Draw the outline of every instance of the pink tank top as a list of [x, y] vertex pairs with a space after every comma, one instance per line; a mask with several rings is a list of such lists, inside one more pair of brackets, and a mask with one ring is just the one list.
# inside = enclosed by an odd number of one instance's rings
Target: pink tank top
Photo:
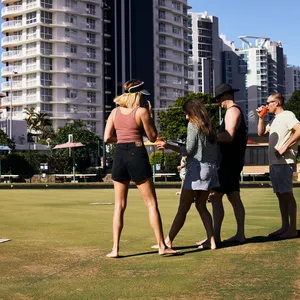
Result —
[[116, 131], [117, 139], [117, 143], [141, 142], [143, 141], [143, 140], [142, 136], [143, 132], [142, 128], [137, 124], [135, 117], [136, 112], [138, 108], [138, 107], [134, 108], [128, 115], [122, 114], [120, 107], [118, 107], [116, 111], [115, 119], [114, 122], [114, 126]]

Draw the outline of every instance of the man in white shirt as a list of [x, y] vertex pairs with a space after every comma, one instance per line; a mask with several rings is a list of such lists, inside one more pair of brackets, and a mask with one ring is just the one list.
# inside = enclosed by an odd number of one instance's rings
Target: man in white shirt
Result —
[[259, 117], [258, 126], [258, 135], [260, 136], [269, 133], [269, 147], [268, 151], [270, 170], [270, 176], [274, 192], [275, 192], [278, 198], [282, 222], [281, 228], [269, 234], [269, 236], [277, 236], [283, 238], [289, 238], [297, 236], [297, 217], [297, 207], [293, 192], [293, 182], [292, 184], [293, 173], [296, 169], [297, 144], [300, 137], [300, 125], [299, 121], [291, 111], [285, 111], [283, 108], [284, 99], [280, 93], [273, 93], [268, 97], [266, 105], [270, 113], [274, 114], [274, 117], [266, 127], [264, 123], [264, 118], [259, 115], [263, 107], [258, 108], [257, 111]]

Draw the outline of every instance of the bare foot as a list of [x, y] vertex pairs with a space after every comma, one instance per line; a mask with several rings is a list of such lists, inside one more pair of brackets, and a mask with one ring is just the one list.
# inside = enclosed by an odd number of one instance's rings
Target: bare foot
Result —
[[281, 238], [292, 238], [297, 237], [298, 233], [297, 230], [290, 230], [290, 229], [286, 231], [279, 236]]
[[159, 255], [163, 256], [166, 255], [175, 255], [180, 254], [180, 251], [174, 250], [171, 248], [167, 248], [159, 250]]
[[217, 249], [217, 248], [214, 238], [211, 238], [210, 242], [207, 238], [203, 243], [200, 244], [198, 248], [201, 249], [210, 249], [212, 250]]
[[196, 242], [196, 245], [200, 246], [207, 242], [207, 239], [203, 239], [205, 240], [202, 240], [198, 242]]
[[231, 243], [231, 242], [236, 243], [244, 243], [246, 239], [245, 236], [240, 236], [236, 235], [226, 240], [224, 240], [224, 242]]
[[119, 251], [115, 249], [111, 249], [113, 250], [108, 254], [107, 253], [106, 257], [111, 258], [118, 258], [119, 257], [118, 252]]
[[267, 235], [270, 237], [275, 236], [279, 236], [283, 234], [288, 230], [284, 228], [280, 228], [280, 229], [273, 232]]
[[[170, 240], [168, 239], [170, 238], [166, 238], [165, 240], [165, 244], [168, 248], [172, 248], [172, 244]], [[157, 244], [150, 247], [153, 249], [159, 249], [159, 245]]]

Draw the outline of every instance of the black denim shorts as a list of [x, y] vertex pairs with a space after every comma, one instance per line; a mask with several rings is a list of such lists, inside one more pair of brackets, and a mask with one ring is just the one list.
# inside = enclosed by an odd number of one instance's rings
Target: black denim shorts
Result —
[[116, 145], [116, 147], [112, 169], [112, 179], [115, 181], [125, 181], [130, 180], [134, 181], [143, 180], [152, 177], [152, 171], [151, 166], [149, 160], [148, 154], [145, 147], [142, 143], [137, 143], [133, 142], [131, 143], [120, 143]]

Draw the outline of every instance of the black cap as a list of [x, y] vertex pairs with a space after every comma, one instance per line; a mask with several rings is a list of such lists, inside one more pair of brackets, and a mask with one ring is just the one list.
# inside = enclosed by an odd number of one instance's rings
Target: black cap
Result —
[[230, 84], [223, 83], [219, 85], [215, 88], [215, 95], [213, 99], [212, 98], [212, 102], [216, 103], [220, 97], [224, 94], [229, 92], [234, 93], [240, 90], [238, 89], [233, 89]]

